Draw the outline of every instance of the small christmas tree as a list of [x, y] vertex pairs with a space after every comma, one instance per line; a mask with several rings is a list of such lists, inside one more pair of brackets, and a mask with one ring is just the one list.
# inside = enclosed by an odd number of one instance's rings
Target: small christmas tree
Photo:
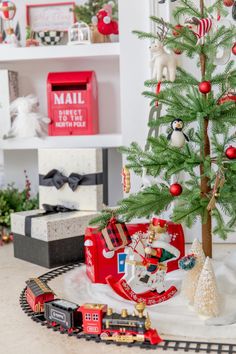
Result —
[[196, 263], [194, 267], [191, 270], [187, 271], [186, 277], [184, 278], [182, 286], [182, 291], [185, 296], [188, 300], [190, 305], [193, 305], [196, 291], [198, 282], [205, 260], [205, 255], [203, 251], [202, 247], [200, 243], [197, 239], [195, 239], [192, 245], [190, 252], [190, 254], [193, 254], [196, 258]]
[[[146, 86], [155, 90], [145, 90], [144, 95], [150, 98], [153, 106], [162, 104], [165, 109], [159, 118], [149, 123], [152, 127], [171, 125], [171, 133], [168, 137], [164, 134], [148, 139], [149, 147], [148, 152], [135, 142], [121, 150], [127, 156], [127, 168], [131, 169], [134, 173], [142, 177], [145, 171], [146, 176], [152, 178], [160, 177], [161, 182], [142, 188], [121, 201], [113, 214], [127, 222], [137, 218], [149, 218], [155, 215], [159, 215], [174, 205], [171, 219], [177, 223], [183, 223], [190, 228], [199, 219], [202, 225], [202, 243], [205, 254], [212, 257], [212, 235], [217, 234], [223, 239], [227, 238], [228, 233], [235, 230], [236, 224], [236, 185], [235, 181], [236, 161], [236, 147], [229, 145], [234, 144], [236, 137], [235, 133], [231, 129], [236, 125], [236, 115], [235, 94], [229, 95], [236, 88], [236, 72], [234, 60], [226, 60], [222, 63], [217, 58], [219, 49], [223, 50], [230, 57], [231, 49], [235, 46], [236, 27], [226, 23], [224, 19], [228, 14], [223, 0], [214, 0], [211, 5], [205, 4], [204, 0], [195, 1], [187, 0], [179, 0], [173, 14], [176, 24], [168, 23], [154, 16], [150, 17], [157, 29], [152, 33], [135, 31], [139, 38], [153, 40], [152, 53], [157, 53], [154, 57], [156, 64], [159, 58], [158, 51], [162, 53], [162, 58], [168, 58], [169, 68], [167, 77], [160, 79], [160, 69], [167, 63], [167, 59], [155, 66], [155, 77], [145, 82]], [[176, 64], [174, 55], [183, 53], [190, 59], [197, 58], [198, 75], [193, 75], [192, 67], [189, 73], [183, 68], [177, 67], [176, 76], [173, 70]], [[111, 217], [111, 213], [104, 210], [101, 216], [95, 219], [92, 223], [105, 227], [107, 222]], [[188, 126], [195, 123], [184, 134], [183, 125]], [[179, 183], [181, 172], [185, 173], [185, 180]], [[171, 50], [172, 56], [166, 52], [165, 48]]]
[[195, 295], [194, 302], [194, 307], [197, 313], [201, 316], [208, 317], [215, 317], [219, 315], [219, 299], [214, 271], [209, 257], [207, 257], [204, 266], [200, 275]]

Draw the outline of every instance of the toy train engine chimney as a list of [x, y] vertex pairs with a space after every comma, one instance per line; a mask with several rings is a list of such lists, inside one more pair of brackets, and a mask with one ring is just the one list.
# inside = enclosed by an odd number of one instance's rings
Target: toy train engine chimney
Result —
[[128, 316], [128, 312], [127, 309], [122, 309], [121, 312], [121, 316], [122, 318], [126, 318]]
[[144, 316], [145, 304], [142, 302], [138, 303], [137, 303], [135, 307], [138, 313], [139, 318], [143, 318]]

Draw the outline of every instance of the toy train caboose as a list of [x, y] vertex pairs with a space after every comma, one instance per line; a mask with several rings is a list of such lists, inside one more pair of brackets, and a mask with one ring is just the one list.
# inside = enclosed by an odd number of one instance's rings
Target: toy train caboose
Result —
[[26, 282], [27, 286], [26, 291], [26, 298], [29, 305], [34, 312], [39, 313], [43, 312], [44, 310], [44, 304], [46, 301], [50, 301], [54, 299], [54, 292], [50, 289], [46, 283], [42, 281], [38, 278], [32, 278]]
[[[118, 343], [135, 343], [133, 342], [147, 343], [154, 345], [159, 344], [162, 340], [159, 336], [156, 330], [151, 328], [151, 322], [148, 314], [144, 315], [145, 303], [137, 303], [135, 307], [137, 312], [135, 312], [130, 316], [125, 308], [120, 313], [116, 313], [105, 304], [92, 304], [88, 303], [80, 306], [67, 300], [59, 299], [48, 299], [54, 295], [50, 288], [39, 279], [31, 279], [27, 284], [27, 288], [26, 292], [27, 300], [30, 306], [36, 313], [44, 311], [44, 318], [49, 326], [59, 328], [62, 332], [66, 331], [70, 334], [77, 333], [82, 337], [104, 341], [112, 341]], [[32, 297], [32, 288], [34, 295]], [[37, 289], [40, 288], [41, 292]]]

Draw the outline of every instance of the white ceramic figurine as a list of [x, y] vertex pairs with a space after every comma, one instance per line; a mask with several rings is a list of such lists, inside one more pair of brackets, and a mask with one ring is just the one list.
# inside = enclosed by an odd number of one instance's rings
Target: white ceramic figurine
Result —
[[164, 70], [166, 70], [166, 80], [173, 82], [175, 81], [177, 64], [177, 59], [174, 53], [167, 53], [164, 47], [164, 43], [166, 36], [168, 32], [168, 28], [163, 20], [162, 26], [157, 28], [159, 28], [159, 32], [156, 34], [158, 38], [151, 46], [150, 49], [152, 57], [151, 61], [152, 71], [153, 78], [159, 82], [163, 81], [164, 74]]

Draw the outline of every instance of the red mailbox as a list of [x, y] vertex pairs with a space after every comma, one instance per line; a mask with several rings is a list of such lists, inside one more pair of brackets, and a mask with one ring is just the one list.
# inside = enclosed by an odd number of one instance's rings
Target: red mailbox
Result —
[[88, 71], [84, 72], [67, 72], [49, 73], [47, 81], [48, 107], [48, 115], [51, 120], [49, 127], [49, 135], [52, 136], [79, 135], [92, 135], [98, 133], [98, 96], [96, 75], [94, 71]]

